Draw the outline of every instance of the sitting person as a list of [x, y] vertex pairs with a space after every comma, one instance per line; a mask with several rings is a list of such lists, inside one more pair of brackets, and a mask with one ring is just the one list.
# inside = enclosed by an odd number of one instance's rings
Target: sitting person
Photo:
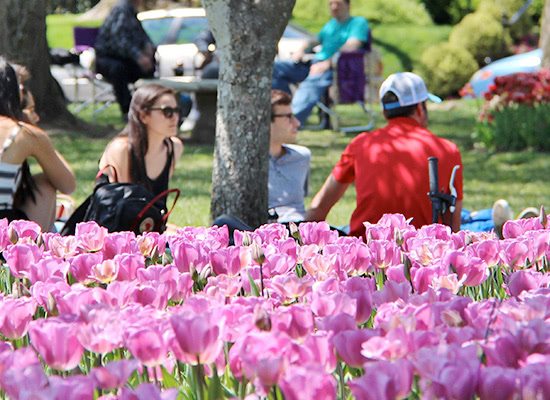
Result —
[[155, 195], [159, 194], [168, 189], [169, 180], [174, 171], [176, 163], [180, 158], [184, 149], [183, 143], [176, 135], [178, 131], [180, 112], [174, 91], [169, 88], [156, 84], [151, 84], [139, 88], [134, 94], [130, 103], [129, 120], [127, 125], [119, 135], [109, 142], [100, 160], [99, 169], [110, 166], [105, 172], [111, 182], [129, 182], [141, 185]]
[[[293, 144], [296, 140], [297, 132], [300, 123], [291, 111], [291, 96], [281, 90], [272, 90], [271, 95], [270, 153], [269, 158], [268, 205], [276, 222], [283, 223], [304, 221], [305, 213], [304, 199], [308, 192], [311, 154], [310, 150], [306, 147]], [[235, 229], [244, 230], [252, 230], [253, 228], [236, 218], [229, 216], [220, 216], [213, 224], [218, 226], [227, 225], [231, 234]]]
[[313, 199], [310, 208], [306, 214], [306, 219], [316, 221], [324, 220], [331, 209], [343, 195], [351, 183], [355, 181], [356, 197], [356, 208], [352, 215], [350, 225], [350, 236], [364, 236], [365, 230], [364, 222], [377, 223], [384, 213], [399, 213], [412, 220], [412, 225], [419, 227], [432, 223], [432, 205], [427, 194], [430, 189], [428, 167], [428, 157], [435, 157], [439, 159], [439, 181], [441, 185], [448, 185], [454, 167], [459, 165], [454, 183], [457, 192], [454, 212], [450, 215], [446, 215], [445, 223], [451, 226], [454, 232], [459, 231], [463, 197], [462, 165], [460, 151], [454, 143], [436, 136], [427, 129], [428, 119], [427, 100], [442, 102], [439, 98], [429, 93], [424, 82], [420, 76], [409, 72], [391, 74], [383, 83], [379, 93], [385, 118], [388, 120], [388, 125], [375, 131], [362, 133], [352, 140], [322, 187]]
[[116, 98], [120, 106], [123, 120], [127, 121], [131, 98], [131, 94], [127, 86], [141, 78], [152, 78], [155, 69], [154, 48], [152, 43], [137, 17], [137, 9], [143, 0], [122, 0], [112, 8], [110, 13], [100, 28], [94, 47], [96, 51], [96, 64], [97, 72], [103, 75], [113, 86]]
[[369, 26], [367, 20], [363, 17], [350, 15], [350, 0], [329, 0], [330, 11], [333, 18], [325, 24], [318, 36], [318, 40], [322, 46], [321, 52], [316, 53], [312, 62], [304, 62], [303, 57], [307, 49], [313, 47], [318, 41], [311, 41], [292, 54], [292, 61], [276, 61], [274, 66], [272, 87], [290, 93], [289, 84], [301, 83], [295, 93], [292, 103], [292, 110], [299, 121], [303, 125], [317, 102], [332, 83], [331, 57], [340, 51], [349, 51], [362, 49], [368, 46], [369, 32]]
[[[70, 194], [75, 190], [76, 184], [74, 172], [65, 159], [54, 148], [49, 136], [42, 130], [26, 122], [21, 105], [21, 95], [20, 86], [14, 69], [4, 58], [0, 56], [0, 140], [2, 144], [0, 151], [0, 169], [3, 175], [1, 183], [0, 206], [0, 218], [32, 220], [40, 225], [43, 231], [51, 231], [54, 225], [56, 201], [56, 194], [58, 190], [66, 194]], [[27, 160], [31, 157], [35, 158], [43, 172], [35, 175], [31, 175]]]
[[210, 29], [205, 29], [199, 33], [194, 42], [198, 48], [198, 52], [204, 56], [204, 60], [198, 69], [202, 70], [201, 75], [202, 79], [218, 79], [219, 71], [219, 60], [215, 50], [216, 41]]

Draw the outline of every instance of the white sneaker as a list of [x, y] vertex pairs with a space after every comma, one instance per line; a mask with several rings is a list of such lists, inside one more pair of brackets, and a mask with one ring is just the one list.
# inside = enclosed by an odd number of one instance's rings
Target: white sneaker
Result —
[[502, 229], [505, 222], [513, 218], [512, 210], [508, 202], [503, 199], [499, 199], [493, 204], [492, 211], [492, 219], [494, 223], [496, 234], [502, 239]]

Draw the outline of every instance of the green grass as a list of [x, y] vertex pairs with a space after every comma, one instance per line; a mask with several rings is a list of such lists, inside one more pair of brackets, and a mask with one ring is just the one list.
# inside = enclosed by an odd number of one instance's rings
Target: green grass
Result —
[[46, 16], [47, 30], [47, 40], [50, 48], [61, 48], [70, 49], [74, 47], [73, 30], [73, 26], [100, 26], [103, 21], [83, 21], [79, 20], [80, 15], [72, 14], [54, 14]]
[[[471, 210], [490, 208], [496, 199], [504, 198], [509, 201], [515, 213], [527, 206], [539, 207], [542, 203], [550, 208], [550, 200], [547, 189], [547, 183], [550, 172], [548, 154], [529, 151], [509, 153], [491, 153], [476, 149], [471, 137], [478, 108], [476, 102], [458, 100], [429, 106], [430, 128], [434, 133], [456, 142], [462, 152], [464, 172], [464, 207]], [[213, 150], [211, 146], [186, 144], [184, 154], [177, 167], [170, 185], [181, 189], [182, 195], [170, 219], [174, 224], [208, 226], [209, 219]], [[51, 136], [54, 143], [72, 165], [77, 177], [77, 191], [73, 194], [79, 203], [91, 192], [99, 158], [109, 139], [92, 139], [84, 137], [75, 132], [66, 132]], [[310, 147], [312, 154], [310, 192], [306, 200], [307, 206], [326, 178], [339, 158], [341, 153], [354, 136], [326, 131], [300, 131], [297, 143]], [[347, 224], [355, 205], [355, 196], [353, 185], [329, 214], [328, 222], [334, 225]], [[347, 122], [365, 122], [358, 107], [350, 106], [337, 106], [338, 110]], [[109, 123], [121, 130], [120, 115], [117, 108], [113, 106], [106, 113], [100, 114], [103, 123]], [[386, 123], [381, 115], [379, 106], [374, 106], [377, 111], [376, 126], [382, 126]], [[80, 115], [85, 119], [91, 120], [91, 112], [87, 110]]]

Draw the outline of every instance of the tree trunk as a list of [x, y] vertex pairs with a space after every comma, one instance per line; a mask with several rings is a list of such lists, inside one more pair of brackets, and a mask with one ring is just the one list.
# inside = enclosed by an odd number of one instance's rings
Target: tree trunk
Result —
[[212, 190], [211, 217], [215, 218], [222, 214], [226, 214], [238, 217], [251, 226], [256, 227], [267, 221], [268, 193], [267, 189], [269, 150], [270, 120], [270, 96], [274, 58], [277, 50], [277, 44], [290, 18], [296, 0], [204, 0], [209, 25], [216, 39], [220, 60], [216, 125], [216, 141], [215, 145]]
[[539, 47], [543, 49], [543, 55], [541, 63], [541, 68], [550, 68], [550, 0], [546, 0], [543, 12], [543, 16], [541, 24], [540, 36], [540, 40]]
[[10, 61], [26, 66], [32, 76], [28, 85], [35, 98], [36, 109], [41, 118], [42, 122], [49, 123], [59, 127], [73, 127], [78, 124], [78, 120], [67, 110], [64, 96], [61, 88], [50, 73], [50, 57], [46, 38], [45, 5], [45, 0], [0, 0], [0, 53]]

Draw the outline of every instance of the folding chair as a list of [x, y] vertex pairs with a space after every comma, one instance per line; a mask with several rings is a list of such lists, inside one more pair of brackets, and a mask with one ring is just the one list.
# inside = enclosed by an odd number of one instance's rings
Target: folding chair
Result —
[[[77, 114], [91, 105], [93, 110], [92, 115], [93, 119], [99, 113], [103, 111], [116, 101], [115, 100], [112, 86], [104, 80], [103, 76], [97, 73], [95, 69], [96, 54], [93, 46], [99, 32], [99, 27], [74, 27], [73, 33], [75, 46], [74, 49], [75, 53], [79, 55], [80, 65], [85, 71], [77, 77], [75, 73], [75, 101], [78, 101], [79, 87], [79, 79], [83, 78], [91, 85], [92, 91], [92, 96], [72, 111]], [[97, 103], [102, 103], [101, 107], [97, 108]]]
[[[382, 80], [380, 52], [376, 48], [369, 51], [361, 50], [345, 52], [339, 52], [333, 59], [334, 82], [316, 105], [319, 110], [319, 125], [305, 126], [303, 128], [313, 130], [320, 129], [329, 129], [346, 133], [367, 131], [373, 128], [374, 122], [374, 112], [369, 104], [378, 98], [378, 88]], [[341, 127], [341, 116], [336, 113], [334, 106], [338, 104], [357, 104], [364, 113], [368, 121], [367, 125], [345, 127]]]

